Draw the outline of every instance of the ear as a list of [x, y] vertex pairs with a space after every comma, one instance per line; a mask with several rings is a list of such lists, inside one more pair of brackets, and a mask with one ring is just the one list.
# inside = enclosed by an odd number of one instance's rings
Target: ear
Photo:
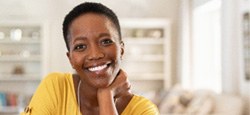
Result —
[[74, 65], [70, 56], [70, 52], [67, 52], [66, 54], [71, 65], [73, 69], [75, 69], [74, 66]]
[[124, 42], [122, 41], [120, 42], [121, 50], [121, 60], [124, 54]]

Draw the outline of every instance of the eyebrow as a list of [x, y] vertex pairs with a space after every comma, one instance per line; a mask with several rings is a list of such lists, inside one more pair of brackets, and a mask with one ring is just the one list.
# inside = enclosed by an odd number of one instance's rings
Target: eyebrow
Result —
[[80, 37], [76, 37], [73, 42], [74, 43], [79, 40], [86, 40], [87, 38], [83, 36], [78, 36]]
[[101, 33], [101, 35], [100, 33], [98, 37], [104, 37], [107, 36], [109, 37], [112, 36], [108, 33]]
[[[76, 37], [73, 42], [73, 43], [79, 40], [86, 40], [88, 38], [84, 36], [78, 36], [80, 37]], [[98, 38], [103, 37], [108, 37], [112, 36], [108, 33], [100, 33], [98, 36]]]

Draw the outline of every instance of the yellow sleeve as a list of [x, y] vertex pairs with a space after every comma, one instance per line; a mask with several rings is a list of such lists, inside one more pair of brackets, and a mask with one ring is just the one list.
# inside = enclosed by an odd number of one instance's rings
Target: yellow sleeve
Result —
[[154, 104], [149, 100], [141, 96], [139, 96], [135, 95], [129, 103], [125, 109], [122, 113], [122, 115], [159, 115], [159, 113], [158, 109], [155, 104]]
[[60, 95], [59, 83], [58, 76], [60, 76], [60, 74], [58, 73], [51, 73], [41, 82], [33, 96], [30, 103], [28, 107], [25, 108], [25, 111], [20, 115], [55, 115], [56, 109], [59, 101]]

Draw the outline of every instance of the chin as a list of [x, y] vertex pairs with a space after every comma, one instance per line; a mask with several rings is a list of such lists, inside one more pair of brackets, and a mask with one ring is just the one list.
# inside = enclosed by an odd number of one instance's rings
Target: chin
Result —
[[116, 77], [101, 77], [103, 78], [99, 78], [92, 82], [94, 87], [99, 88], [105, 88], [111, 85], [113, 82], [115, 78]]

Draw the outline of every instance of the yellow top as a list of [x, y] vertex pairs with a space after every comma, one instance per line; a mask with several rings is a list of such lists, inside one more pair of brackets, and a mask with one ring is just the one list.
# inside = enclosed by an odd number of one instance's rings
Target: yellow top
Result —
[[[24, 111], [21, 115], [79, 115], [79, 111], [76, 97], [74, 87], [73, 79], [72, 74], [66, 73], [51, 73], [42, 81], [32, 98], [32, 99], [29, 105]], [[122, 115], [159, 115], [158, 109], [157, 108], [152, 102], [145, 98], [144, 97], [135, 95], [131, 100], [125, 109], [122, 113]]]

